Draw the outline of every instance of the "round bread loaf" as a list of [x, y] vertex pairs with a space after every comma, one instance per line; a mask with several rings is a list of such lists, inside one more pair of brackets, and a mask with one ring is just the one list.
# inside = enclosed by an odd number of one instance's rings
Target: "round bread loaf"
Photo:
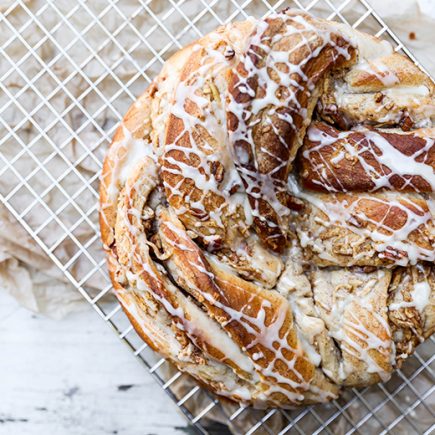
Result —
[[337, 23], [320, 20], [300, 11], [286, 10], [262, 20], [250, 20], [221, 27], [171, 56], [145, 93], [131, 106], [115, 135], [104, 162], [101, 185], [100, 226], [115, 294], [138, 334], [156, 351], [219, 395], [260, 408], [273, 407], [286, 408], [336, 399], [343, 387], [364, 386], [387, 380], [419, 343], [432, 334], [435, 327], [435, 232], [434, 228], [435, 148], [431, 117], [434, 113], [433, 84], [410, 60], [394, 52], [387, 43]]

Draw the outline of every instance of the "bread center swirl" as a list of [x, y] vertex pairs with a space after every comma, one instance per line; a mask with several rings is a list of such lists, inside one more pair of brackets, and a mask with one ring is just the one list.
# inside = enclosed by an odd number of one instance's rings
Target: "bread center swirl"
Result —
[[181, 50], [168, 60], [145, 94], [130, 108], [116, 133], [104, 163], [101, 187], [100, 225], [115, 294], [139, 335], [155, 350], [218, 394], [259, 408], [284, 407], [329, 401], [339, 396], [341, 387], [366, 385], [387, 380], [391, 374], [435, 328], [435, 232], [433, 223], [435, 175], [435, 138], [430, 119], [433, 113], [433, 83], [387, 44], [336, 23], [324, 21], [298, 11], [287, 10], [264, 19], [225, 25]]
[[230, 132], [229, 138], [234, 151], [237, 167], [248, 195], [254, 219], [254, 226], [261, 239], [274, 251], [282, 252], [286, 242], [287, 219], [291, 209], [298, 209], [302, 206], [289, 193], [286, 182], [291, 166], [311, 118], [318, 96], [318, 86], [329, 72], [350, 65], [354, 59], [355, 48], [350, 41], [327, 23], [317, 25], [310, 16], [282, 14], [270, 18], [258, 25], [248, 42], [248, 46], [239, 63], [230, 73], [229, 85], [228, 124]]

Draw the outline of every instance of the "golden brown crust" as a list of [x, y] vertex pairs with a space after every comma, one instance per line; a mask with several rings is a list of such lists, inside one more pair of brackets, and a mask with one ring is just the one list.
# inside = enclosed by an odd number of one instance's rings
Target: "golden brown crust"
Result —
[[130, 134], [133, 139], [142, 139], [146, 140], [151, 128], [150, 111], [150, 100], [153, 89], [152, 84], [137, 101], [129, 109], [125, 115], [121, 125], [117, 129], [112, 140], [112, 142], [103, 164], [100, 187], [100, 211], [99, 220], [102, 240], [105, 247], [110, 247], [113, 242], [113, 229], [115, 225], [117, 201], [119, 187], [119, 183], [116, 179], [119, 162], [123, 160], [127, 153], [127, 143], [122, 143], [127, 140], [126, 134]]
[[399, 268], [394, 271], [392, 282], [389, 289], [389, 310], [388, 314], [396, 347], [396, 360], [400, 366], [405, 359], [412, 354], [417, 345], [433, 334], [435, 328], [435, 324], [433, 320], [433, 315], [435, 308], [435, 299], [434, 295], [435, 285], [435, 269], [433, 265], [427, 264], [421, 264], [414, 267], [406, 268]]
[[371, 92], [383, 91], [388, 86], [394, 87], [399, 85], [404, 87], [411, 86], [427, 86], [430, 90], [433, 86], [431, 80], [409, 59], [396, 52], [394, 52], [386, 56], [381, 56], [355, 65], [344, 77], [345, 82], [356, 91]]
[[391, 357], [393, 345], [386, 312], [388, 289], [391, 277], [391, 271], [381, 269], [370, 273], [342, 269], [329, 272], [324, 270], [314, 271], [313, 282], [313, 290], [316, 307], [329, 329], [329, 333], [338, 344], [342, 357], [336, 376], [342, 384], [349, 386], [363, 386], [382, 381], [389, 377], [393, 369], [393, 362]]
[[299, 219], [297, 231], [302, 245], [306, 248], [306, 253], [317, 266], [376, 266], [402, 264], [414, 264], [418, 261], [435, 261], [435, 233], [433, 217], [428, 203], [422, 196], [401, 194], [354, 194], [341, 193], [337, 194], [312, 194], [311, 205], [307, 207], [305, 214]]
[[[326, 22], [313, 19], [309, 15], [290, 11], [265, 20], [266, 29], [258, 28], [253, 32], [245, 55], [229, 77], [230, 110], [228, 116], [228, 128], [233, 139], [234, 153], [254, 214], [254, 225], [259, 236], [273, 251], [282, 252], [287, 237], [282, 228], [282, 217], [278, 203], [285, 207], [300, 209], [298, 202], [288, 194], [285, 185], [294, 157], [301, 144], [305, 129], [313, 111], [317, 95], [316, 88], [330, 71], [344, 67], [354, 60], [355, 49], [350, 42]], [[273, 59], [274, 51], [289, 53], [287, 62]], [[283, 73], [290, 77], [287, 85], [281, 84]], [[275, 198], [271, 198], [271, 189]], [[260, 109], [256, 109], [260, 101]]]
[[325, 82], [319, 105], [319, 114], [327, 121], [335, 124], [341, 128], [347, 129], [354, 125], [361, 124], [383, 126], [389, 126], [426, 127], [431, 124], [431, 120], [435, 115], [434, 84], [417, 66], [408, 59], [397, 53], [385, 54], [378, 56], [372, 54], [370, 58], [362, 58], [342, 77], [336, 77], [330, 76]]
[[[230, 42], [229, 31], [220, 27], [216, 32], [197, 41], [195, 48], [187, 55], [179, 77], [178, 88], [190, 89], [190, 96], [174, 94], [172, 103], [178, 109], [168, 115], [162, 160], [162, 178], [168, 203], [176, 210], [183, 210], [179, 217], [186, 227], [197, 233], [203, 243], [211, 248], [220, 247], [227, 234], [228, 197], [224, 193], [227, 172], [231, 170], [230, 164], [225, 145], [213, 127], [218, 126], [224, 102], [221, 97], [225, 90], [225, 84], [221, 81], [229, 65], [225, 54]], [[235, 23], [230, 30], [238, 33], [242, 40], [251, 32], [250, 23]], [[217, 212], [224, 217], [223, 221], [215, 218]]]
[[[264, 290], [235, 276], [209, 263], [202, 252], [187, 235], [183, 227], [174, 214], [166, 210], [160, 210], [159, 227], [163, 249], [168, 255], [168, 261], [175, 263], [172, 267], [177, 269], [177, 281], [180, 286], [206, 308], [208, 315], [217, 321], [239, 347], [245, 351], [255, 364], [257, 371], [263, 375], [265, 383], [272, 383], [277, 390], [270, 397], [278, 403], [284, 403], [290, 398], [282, 392], [286, 390], [293, 394], [303, 394], [313, 383], [315, 367], [306, 360], [300, 350], [293, 323], [293, 317], [287, 301], [277, 293]], [[320, 377], [324, 388], [331, 388], [324, 378]], [[281, 341], [279, 350], [275, 348], [277, 338]], [[256, 322], [248, 319], [262, 319]], [[237, 318], [231, 313], [238, 312]]]
[[[149, 127], [151, 122], [150, 111], [157, 84], [166, 77], [163, 70], [162, 74], [130, 108], [126, 114], [122, 123], [115, 133], [112, 144], [103, 166], [103, 174], [100, 186], [100, 224], [103, 243], [108, 254], [108, 265], [110, 276], [114, 286], [115, 293], [130, 321], [140, 336], [149, 346], [174, 362], [180, 370], [186, 371], [192, 375], [213, 391], [219, 394], [227, 394], [222, 382], [231, 378], [231, 372], [217, 374], [215, 369], [208, 368], [212, 362], [202, 354], [201, 348], [218, 360], [223, 356], [200, 336], [196, 336], [195, 346], [190, 339], [174, 326], [180, 319], [173, 318], [162, 308], [161, 304], [151, 295], [130, 287], [134, 282], [129, 284], [124, 275], [126, 271], [120, 264], [122, 254], [119, 248], [129, 251], [131, 244], [124, 246], [119, 238], [115, 244], [115, 233], [116, 222], [119, 218], [118, 207], [119, 194], [123, 184], [117, 180], [118, 165], [122, 162], [129, 140], [144, 140], [144, 145], [150, 144]], [[176, 307], [178, 303], [167, 293], [165, 285], [162, 281], [158, 282], [149, 275], [141, 278], [146, 280], [151, 279], [149, 285], [162, 296], [167, 297]], [[173, 63], [178, 63], [184, 52], [179, 52], [173, 58]], [[231, 397], [235, 400], [244, 400], [235, 392]], [[171, 70], [171, 60], [166, 65], [166, 70]], [[120, 234], [126, 234], [125, 229], [120, 230]], [[125, 282], [126, 287], [122, 286], [119, 282]], [[258, 406], [263, 406], [260, 399]], [[185, 51], [190, 50], [187, 46]]]
[[386, 130], [366, 130], [342, 132], [323, 122], [313, 122], [309, 128], [299, 155], [300, 173], [300, 178], [304, 187], [312, 190], [328, 192], [340, 192], [355, 191], [364, 192], [384, 189], [408, 192], [433, 192], [435, 187], [435, 129], [421, 129], [408, 132], [398, 131], [390, 132]]
[[[196, 364], [201, 364], [204, 370], [211, 364], [210, 357], [230, 367], [242, 377], [252, 377], [204, 338], [200, 329], [196, 330], [189, 329], [190, 316], [177, 295], [169, 290], [171, 285], [153, 263], [145, 236], [130, 229], [143, 226], [137, 218], [145, 207], [147, 199], [157, 186], [155, 161], [145, 155], [143, 164], [130, 167], [127, 181], [118, 180], [119, 164], [124, 158], [123, 152], [131, 140], [141, 140], [143, 146], [150, 146], [150, 136], [140, 129], [144, 119], [149, 119], [150, 100], [156, 91], [152, 89], [147, 92], [141, 104], [135, 104], [128, 113], [124, 124], [117, 132], [114, 138], [114, 147], [106, 158], [105, 167], [108, 172], [101, 185], [101, 199], [105, 206], [102, 211], [103, 240], [109, 252], [109, 267], [118, 298], [131, 321], [142, 337], [149, 345], [177, 363], [181, 370], [187, 370], [219, 394], [227, 394], [235, 400], [249, 400], [235, 392], [229, 394], [206, 373], [197, 373], [190, 365], [178, 361], [177, 351], [188, 357]], [[250, 386], [250, 402], [261, 407], [266, 402], [285, 407], [290, 403], [302, 403], [306, 389], [308, 403], [313, 400], [309, 392], [313, 376], [313, 366], [306, 362], [301, 355], [292, 370], [284, 369], [281, 363], [276, 363], [277, 375], [284, 380], [277, 385], [273, 371], [264, 378], [265, 385]], [[288, 338], [288, 346], [298, 346], [292, 327], [291, 316], [284, 300], [267, 293], [263, 293], [272, 309], [266, 320], [266, 326], [271, 326], [277, 320], [284, 323], [277, 333]], [[235, 295], [234, 301], [244, 305], [251, 296], [237, 296], [237, 289], [256, 287], [238, 278], [228, 292]], [[313, 382], [327, 389], [325, 399], [336, 397], [338, 389], [317, 373]], [[207, 289], [207, 276], [196, 273], [198, 288]], [[218, 282], [224, 288], [236, 279], [223, 275]], [[284, 318], [276, 318], [277, 314], [273, 314], [273, 305], [287, 313]], [[240, 336], [240, 346], [253, 338], [246, 332]], [[258, 353], [251, 350], [250, 355], [268, 352], [267, 347], [258, 345]], [[269, 364], [266, 356], [257, 361], [258, 367]], [[178, 256], [186, 267], [186, 257]], [[241, 379], [239, 388], [247, 388]], [[169, 336], [171, 330], [176, 336], [176, 340]], [[157, 315], [160, 323], [153, 324]], [[174, 350], [174, 342], [176, 347], [180, 345], [182, 349]], [[161, 232], [161, 244], [165, 240]], [[181, 309], [185, 311], [183, 315], [178, 314]], [[226, 378], [232, 374], [226, 370]], [[219, 277], [219, 268], [214, 273]], [[162, 223], [161, 230], [167, 228]], [[268, 353], [275, 351], [273, 346]], [[241, 309], [239, 304], [234, 310]], [[240, 333], [240, 327], [234, 330]], [[149, 226], [145, 224], [143, 231]], [[121, 287], [120, 282], [126, 283]], [[270, 383], [275, 385], [272, 389]]]
[[[104, 162], [100, 196], [100, 226], [115, 294], [136, 331], [149, 346], [219, 395], [257, 407], [284, 407], [328, 401], [337, 397], [341, 386], [362, 386], [388, 378], [394, 367], [393, 340], [402, 351], [406, 343], [419, 344], [409, 333], [415, 323], [403, 320], [400, 293], [407, 305], [412, 290], [398, 274], [385, 269], [321, 268], [325, 266], [387, 266], [406, 265], [401, 276], [413, 275], [423, 261], [434, 261], [434, 229], [428, 200], [420, 195], [392, 194], [356, 194], [320, 195], [288, 188], [286, 184], [292, 161], [309, 124], [325, 73], [335, 69], [336, 77], [345, 75], [342, 68], [354, 59], [354, 46], [339, 26], [290, 11], [264, 22], [247, 22], [224, 26], [175, 54], [142, 97], [130, 108], [116, 134]], [[231, 97], [236, 105], [243, 101], [241, 88], [234, 81], [236, 69], [249, 49], [259, 55], [257, 67], [271, 60], [263, 49], [272, 50], [277, 59], [301, 39], [285, 33], [290, 29], [300, 30], [309, 22], [310, 48], [319, 53], [313, 57], [304, 47], [294, 53], [289, 62], [305, 61], [299, 75], [290, 74], [300, 93], [287, 84], [277, 94], [279, 111], [270, 116], [261, 108], [258, 127], [254, 129], [256, 170], [261, 177], [273, 171], [273, 188], [260, 210], [252, 210], [252, 196], [259, 193], [243, 179], [243, 165], [234, 166], [236, 145], [227, 130], [226, 110], [234, 114]], [[428, 293], [429, 302], [416, 301], [421, 310], [418, 326], [425, 338], [435, 329], [435, 306], [432, 274], [419, 273], [414, 283]], [[284, 225], [276, 234], [285, 234], [282, 257], [271, 251], [282, 248], [266, 236], [276, 233], [272, 216], [261, 229], [258, 212], [266, 214], [282, 210], [277, 222]], [[352, 86], [374, 88], [380, 84], [373, 78], [355, 75], [348, 78]], [[288, 74], [284, 62], [276, 62], [266, 84], [278, 83], [276, 74]], [[279, 35], [270, 48], [265, 38], [256, 46], [254, 38], [269, 33]], [[421, 152], [412, 143], [406, 149], [396, 135], [391, 141], [404, 152]], [[303, 110], [304, 117], [286, 100], [285, 92], [290, 92]], [[262, 85], [256, 83], [256, 100], [246, 103], [254, 106], [262, 96]], [[294, 127], [282, 122], [279, 116], [294, 115]], [[296, 218], [288, 207], [303, 206]], [[428, 161], [433, 150], [429, 147], [421, 159]], [[273, 121], [271, 130], [263, 132], [267, 119]], [[420, 147], [416, 132], [407, 134]], [[399, 79], [408, 86], [406, 70]], [[413, 185], [422, 188], [420, 180], [413, 180]], [[301, 197], [288, 203], [291, 194]], [[280, 135], [287, 137], [283, 143], [279, 142]]]

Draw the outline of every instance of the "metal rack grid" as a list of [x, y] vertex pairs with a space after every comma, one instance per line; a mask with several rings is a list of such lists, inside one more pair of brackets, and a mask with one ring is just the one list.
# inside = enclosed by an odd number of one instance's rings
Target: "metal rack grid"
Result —
[[[269, 433], [430, 433], [435, 427], [435, 414], [429, 400], [434, 399], [434, 341], [430, 340], [385, 384], [359, 390], [353, 389], [331, 404], [288, 411], [279, 410], [257, 411], [221, 402], [157, 356], [139, 339], [117, 303], [108, 297], [111, 288], [100, 246], [97, 220], [98, 180], [103, 152], [126, 108], [159, 70], [163, 62], [178, 48], [220, 24], [252, 15], [263, 16], [283, 7], [294, 6], [327, 18], [341, 21], [389, 40], [397, 50], [406, 53], [413, 61], [418, 62], [364, 0], [186, 0], [141, 0], [134, 2], [111, 0], [103, 3], [79, 0], [62, 9], [54, 0], [41, 2], [15, 1], [0, 16], [0, 29], [11, 36], [1, 44], [0, 87], [6, 98], [0, 109], [0, 127], [7, 133], [0, 138], [0, 180], [9, 178], [8, 188], [0, 191], [1, 201], [73, 285], [132, 350], [200, 433], [227, 433], [230, 427], [233, 432], [252, 434]], [[12, 122], [6, 114], [12, 105], [21, 118]], [[128, 80], [121, 80], [119, 71], [127, 63], [130, 69]], [[106, 18], [113, 14], [122, 20], [114, 29]], [[149, 22], [145, 30], [136, 24], [138, 19], [145, 16]], [[14, 73], [21, 86], [8, 85], [8, 77]], [[18, 41], [22, 47], [19, 53], [10, 52], [9, 47]], [[69, 101], [59, 111], [56, 103], [59, 96]], [[100, 32], [98, 43], [87, 35], [96, 29]], [[102, 86], [108, 79], [113, 92], [106, 94]], [[46, 44], [52, 48], [49, 57], [41, 55]], [[22, 67], [30, 62], [34, 64], [31, 75]], [[28, 128], [37, 133], [29, 140], [25, 139]], [[78, 13], [86, 14], [87, 20], [74, 20]], [[116, 54], [107, 62], [107, 50], [113, 50]], [[124, 47], [121, 36], [127, 32], [129, 37]], [[89, 108], [86, 101], [92, 94], [94, 104]], [[67, 74], [58, 66], [68, 62]], [[34, 183], [35, 177], [44, 178], [42, 185]], [[93, 139], [90, 144], [85, 138], [90, 131]], [[89, 73], [95, 64], [99, 75]], [[79, 61], [72, 51], [80, 48]], [[39, 151], [42, 142], [46, 150], [42, 155]], [[23, 18], [18, 22], [13, 18], [17, 13]], [[220, 422], [218, 426], [209, 426], [212, 420]], [[26, 103], [30, 92], [33, 104]], [[66, 32], [69, 36], [67, 41], [60, 35]], [[73, 143], [76, 153], [68, 152]], [[96, 279], [105, 285], [95, 286]], [[76, 83], [80, 92], [73, 90]], [[102, 125], [101, 114], [106, 114]]]

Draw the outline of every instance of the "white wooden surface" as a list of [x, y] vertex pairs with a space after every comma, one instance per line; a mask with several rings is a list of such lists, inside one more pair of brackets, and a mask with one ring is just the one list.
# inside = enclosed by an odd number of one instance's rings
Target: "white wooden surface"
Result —
[[0, 290], [0, 435], [77, 435], [138, 434], [175, 435], [191, 433], [182, 415], [142, 366], [92, 309], [73, 314], [61, 321], [55, 321], [35, 315], [21, 307]]

